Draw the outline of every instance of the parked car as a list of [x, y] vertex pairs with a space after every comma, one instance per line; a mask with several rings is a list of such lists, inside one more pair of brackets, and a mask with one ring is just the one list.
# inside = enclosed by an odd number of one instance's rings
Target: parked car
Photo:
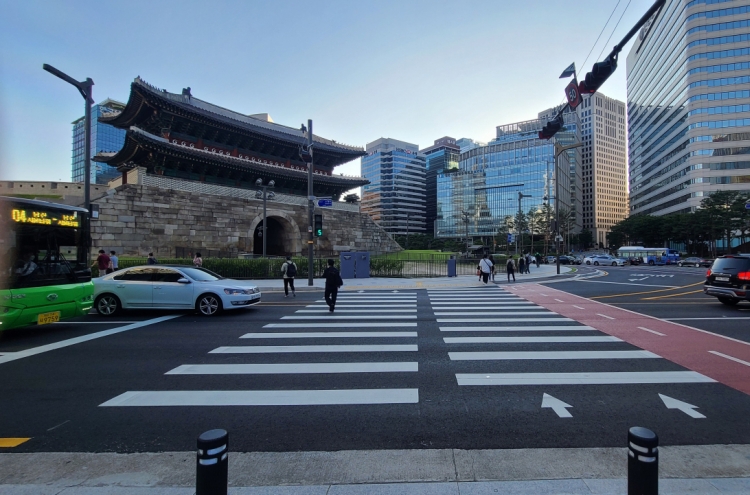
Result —
[[627, 262], [631, 265], [639, 265], [643, 263], [643, 258], [634, 256], [632, 256], [627, 258]]
[[224, 310], [245, 308], [261, 302], [261, 292], [252, 282], [224, 278], [206, 269], [177, 265], [149, 265], [128, 268], [94, 279], [94, 307], [100, 315], [111, 316], [123, 309], [184, 309], [193, 310], [205, 316], [212, 316]]
[[610, 262], [611, 267], [612, 266], [624, 266], [627, 262], [628, 264], [628, 260], [623, 258], [612, 258]]
[[677, 262], [677, 265], [681, 267], [684, 266], [705, 267], [711, 267], [714, 260], [697, 257], [690, 257], [684, 259]]
[[575, 264], [575, 259], [572, 257], [564, 255], [562, 255], [558, 258], [560, 258], [560, 264]]
[[556, 263], [556, 257], [554, 256], [546, 256], [548, 257], [544, 258], [546, 264], [549, 264]]
[[720, 302], [726, 305], [735, 305], [742, 301], [750, 301], [750, 255], [728, 255], [718, 257], [707, 272], [704, 290], [705, 295], [717, 297]]
[[584, 263], [587, 265], [611, 265], [614, 258], [609, 255], [603, 255], [591, 255], [584, 258]]

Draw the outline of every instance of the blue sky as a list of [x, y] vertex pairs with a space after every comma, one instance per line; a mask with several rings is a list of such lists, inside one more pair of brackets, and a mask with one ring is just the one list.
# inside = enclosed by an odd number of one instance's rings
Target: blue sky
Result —
[[[557, 77], [574, 60], [581, 74], [590, 69], [627, 4], [626, 12], [604, 51], [603, 58], [653, 2], [649, 0], [622, 0], [585, 66], [581, 65], [618, 0], [429, 1], [413, 0], [338, 0], [212, 1], [22, 1], [0, 0], [0, 178], [7, 180], [71, 180], [72, 121], [83, 115], [83, 100], [75, 89], [41, 69], [46, 62], [78, 79], [93, 78], [95, 101], [111, 98], [126, 102], [131, 81], [138, 75], [155, 86], [176, 92], [190, 85], [193, 96], [247, 114], [268, 112], [276, 122], [295, 127], [312, 117], [315, 134], [359, 147], [380, 137], [393, 137], [426, 147], [443, 135], [486, 141], [494, 137], [495, 126], [535, 118], [539, 111], [563, 102], [564, 81]], [[629, 46], [622, 53], [618, 70], [602, 88], [603, 93], [625, 101], [625, 61]], [[359, 174], [358, 161], [336, 169], [346, 174]]]

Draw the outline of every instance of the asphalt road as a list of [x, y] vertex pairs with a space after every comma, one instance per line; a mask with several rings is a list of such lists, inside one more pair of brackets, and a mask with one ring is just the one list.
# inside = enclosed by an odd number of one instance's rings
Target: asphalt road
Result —
[[[233, 451], [292, 451], [461, 448], [622, 447], [629, 426], [648, 426], [659, 434], [662, 445], [750, 443], [750, 397], [681, 366], [529, 302], [500, 285], [463, 290], [415, 290], [342, 293], [335, 314], [329, 314], [319, 293], [300, 293], [295, 300], [278, 293], [267, 293], [261, 306], [208, 319], [185, 313], [150, 312], [127, 313], [109, 320], [96, 316], [27, 331], [2, 334], [0, 341], [1, 382], [0, 438], [31, 438], [12, 452], [145, 452], [193, 450], [198, 433], [215, 427], [229, 430]], [[564, 281], [549, 286], [663, 318], [717, 315], [714, 320], [690, 320], [690, 325], [740, 338], [748, 322], [728, 319], [750, 314], [740, 307], [729, 309], [696, 292], [703, 272], [696, 269], [607, 267], [607, 275], [585, 281]], [[626, 377], [632, 384], [558, 384], [564, 373]], [[664, 401], [670, 398], [699, 408], [669, 409]], [[527, 384], [531, 373], [540, 384]]]

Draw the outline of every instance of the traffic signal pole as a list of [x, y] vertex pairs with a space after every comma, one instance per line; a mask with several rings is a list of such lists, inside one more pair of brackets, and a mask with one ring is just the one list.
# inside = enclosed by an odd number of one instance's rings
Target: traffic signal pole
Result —
[[[308, 229], [309, 233], [308, 244], [308, 286], [313, 286], [314, 265], [313, 254], [314, 235], [313, 228], [314, 203], [313, 186], [313, 162], [312, 159], [308, 164]], [[313, 123], [312, 119], [309, 119], [307, 129], [307, 139], [308, 149], [312, 155], [313, 135]]]

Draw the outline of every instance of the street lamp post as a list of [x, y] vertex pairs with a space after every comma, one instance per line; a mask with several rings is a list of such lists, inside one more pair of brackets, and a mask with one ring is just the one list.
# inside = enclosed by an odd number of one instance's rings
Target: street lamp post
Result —
[[557, 274], [560, 274], [560, 238], [559, 234], [560, 230], [559, 225], [559, 216], [560, 204], [559, 200], [558, 157], [565, 151], [583, 146], [583, 143], [578, 143], [562, 146], [556, 143], [555, 144], [555, 158], [554, 162], [555, 166], [555, 232], [556, 262]]
[[262, 189], [256, 192], [256, 197], [263, 199], [263, 216], [262, 239], [262, 257], [266, 259], [267, 253], [267, 199], [271, 199], [275, 197], [274, 192], [267, 192], [267, 189], [275, 187], [275, 181], [271, 180], [265, 185], [263, 184], [263, 180], [260, 178], [256, 180], [256, 186]]
[[[89, 77], [84, 81], [77, 81], [61, 71], [48, 64], [43, 64], [43, 70], [48, 72], [76, 87], [85, 101], [84, 136], [85, 136], [84, 165], [84, 206], [90, 213], [90, 184], [91, 162], [91, 111], [94, 101], [92, 95], [93, 80]], [[84, 261], [88, 264], [89, 260], [91, 239], [90, 232], [90, 216], [88, 220], [84, 225], [83, 232], [85, 243]]]

